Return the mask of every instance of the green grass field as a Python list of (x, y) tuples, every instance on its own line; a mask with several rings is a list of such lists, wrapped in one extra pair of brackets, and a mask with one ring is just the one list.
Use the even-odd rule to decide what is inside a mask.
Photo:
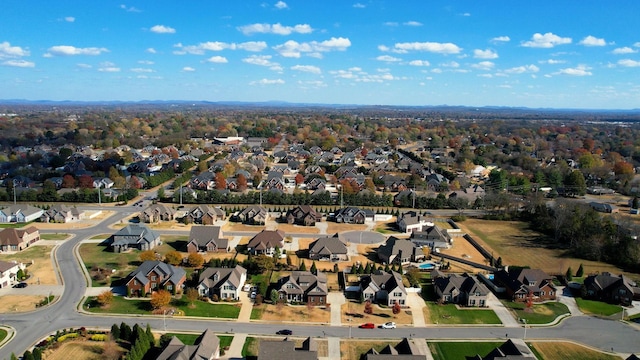
[[(220, 318), (229, 318), (233, 319), (238, 317), (240, 310), (239, 306), (227, 304), (213, 304), (197, 301), (193, 304), (196, 306), (192, 309), (186, 301), (173, 299), (171, 305), (184, 312), (185, 316)], [(100, 308), (94, 297), (88, 298), (84, 305), (87, 310), (93, 313), (128, 314), (150, 314), (152, 310), (149, 300), (142, 300), (134, 299), (128, 300), (122, 297), (116, 296), (108, 308)]]
[(508, 301), (503, 301), (503, 304), (514, 312), (517, 319), (526, 319), (528, 324), (546, 324), (551, 322), (559, 316), (571, 313), (565, 305), (558, 302), (549, 302), (541, 304), (534, 304), (531, 308), (527, 309), (525, 304)]
[(0, 343), (5, 340), (8, 335), (8, 332), (6, 330), (2, 329), (0, 329)]
[(602, 316), (610, 316), (614, 314), (622, 312), (622, 307), (618, 305), (609, 304), (604, 302), (584, 299), (580, 298), (576, 298), (576, 302), (581, 311), (587, 314)]
[(434, 360), (466, 360), (466, 359), (476, 355), (485, 356), (496, 347), (501, 345), (501, 342), (428, 342), (429, 349), (431, 350)]
[(40, 239), (43, 240), (63, 240), (70, 236), (68, 235), (70, 234), (62, 233), (43, 233), (45, 234), (40, 234)]
[(433, 324), (501, 324), (500, 320), (493, 310), (485, 309), (475, 309), (471, 308), (459, 310), (454, 304), (439, 305), (432, 302), (426, 302), (430, 315), (430, 319)]

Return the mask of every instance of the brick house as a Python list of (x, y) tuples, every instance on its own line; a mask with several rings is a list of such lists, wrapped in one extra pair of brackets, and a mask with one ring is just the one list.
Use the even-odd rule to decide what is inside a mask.
[(440, 276), (432, 277), (434, 285), (434, 289), (438, 300), (443, 303), (451, 303), (471, 307), (482, 307), (486, 306), (487, 298), (490, 292), (488, 288), (474, 277), (467, 274), (460, 275), (456, 274), (452, 274), (446, 277)]
[(111, 236), (110, 244), (114, 252), (122, 252), (131, 249), (135, 249), (143, 251), (152, 249), (160, 244), (160, 235), (143, 224), (129, 224)]
[(247, 250), (253, 255), (262, 255), (273, 256), (276, 248), (282, 249), (284, 245), (284, 231), (280, 230), (264, 230), (254, 236), (249, 242), (247, 246)]
[(360, 285), (360, 290), (363, 300), (391, 306), (398, 302), (402, 307), (406, 304), (407, 292), (403, 284), (402, 277), (399, 273), (392, 271), (390, 273), (378, 272), (361, 278)]
[(326, 305), (327, 289), (327, 277), (323, 272), (319, 272), (315, 275), (308, 271), (293, 271), (290, 275), (279, 279), (277, 287), (280, 299), (290, 303), (294, 302), (303, 303), (308, 303), (315, 306)]
[(152, 204), (140, 214), (141, 220), (145, 223), (153, 223), (161, 221), (171, 221), (175, 219), (175, 210), (163, 204)]
[(499, 286), (505, 287), (507, 295), (515, 302), (526, 302), (529, 297), (534, 302), (539, 302), (556, 299), (556, 289), (553, 283), (552, 277), (548, 275), (543, 271), (539, 269), (531, 269), (517, 268), (509, 271), (501, 270), (495, 273), (494, 282)]
[(322, 219), (322, 215), (318, 213), (309, 205), (300, 205), (286, 212), (285, 218), (288, 224), (295, 224), (309, 226), (314, 226), (316, 222), (320, 222)]
[(6, 228), (0, 231), (0, 251), (5, 252), (20, 251), (28, 247), (40, 239), (39, 230), (33, 226), (24, 229)]
[(181, 289), (186, 279), (186, 273), (184, 269), (170, 265), (160, 261), (145, 261), (135, 270), (130, 273), (127, 277), (126, 285), (128, 296), (145, 296), (153, 291), (164, 289), (174, 294)]
[(381, 262), (385, 264), (407, 264), (411, 262), (417, 262), (424, 259), (425, 255), (422, 249), (409, 240), (397, 238), (392, 236), (387, 239), (387, 241), (377, 249), (377, 255)]
[(633, 300), (638, 300), (640, 297), (640, 289), (635, 282), (624, 275), (615, 275), (608, 272), (604, 272), (597, 275), (590, 275), (583, 281), (582, 292), (584, 298), (607, 302), (627, 306), (631, 305)]
[(203, 225), (201, 226), (192, 226), (189, 237), (189, 241), (187, 245), (187, 252), (191, 253), (202, 252), (229, 252), (229, 240), (222, 237), (223, 235), (222, 230), (220, 226), (211, 226)]

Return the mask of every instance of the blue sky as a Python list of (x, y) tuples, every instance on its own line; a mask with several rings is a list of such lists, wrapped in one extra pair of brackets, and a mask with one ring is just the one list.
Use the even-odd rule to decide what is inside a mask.
[(215, 0), (114, 2), (107, 0), (2, 0), (0, 18), (0, 99), (108, 101), (123, 100), (289, 101), (299, 103), (409, 105), (524, 106), (528, 107), (621, 109), (640, 108), (640, 0), (619, 0), (613, 5), (604, 1), (529, 1), (525, 2), (501, 1), (433, 1), (429, 0), (221, 1)]

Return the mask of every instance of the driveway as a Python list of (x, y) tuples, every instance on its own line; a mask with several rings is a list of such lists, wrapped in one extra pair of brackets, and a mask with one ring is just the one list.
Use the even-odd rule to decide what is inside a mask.
[(331, 306), (331, 326), (342, 326), (341, 319), (341, 306), (346, 303), (346, 299), (343, 293), (339, 292), (329, 292), (327, 295), (327, 301)]
[(407, 295), (406, 303), (409, 307), (412, 315), (413, 325), (415, 327), (425, 327), (426, 324), (424, 318), (423, 308), (426, 306), (424, 301), (419, 293), (409, 292)]
[(249, 297), (249, 293), (244, 291), (240, 291), (239, 299), (242, 306), (239, 315), (237, 319), (238, 322), (250, 322), (250, 319), (253, 306), (253, 301)]
[(558, 301), (566, 305), (570, 312), (571, 316), (577, 316), (584, 315), (579, 308), (574, 297), (569, 289), (564, 287), (557, 287)]
[(489, 295), (487, 298), (487, 306), (493, 310), (501, 321), (505, 327), (520, 327), (520, 325), (513, 316), (512, 314), (493, 293), (489, 293)]

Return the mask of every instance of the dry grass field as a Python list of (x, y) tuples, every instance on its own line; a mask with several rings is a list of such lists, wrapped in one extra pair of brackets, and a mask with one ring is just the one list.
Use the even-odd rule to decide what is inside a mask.
[(305, 305), (288, 305), (284, 304), (274, 305), (264, 303), (258, 307), (263, 309), (260, 320), (271, 321), (277, 321), (285, 323), (293, 322), (330, 323), (331, 313), (323, 307), (308, 307)]
[[(462, 230), (468, 233), (496, 257), (502, 257), (503, 264), (508, 265), (530, 266), (532, 268), (539, 268), (550, 274), (564, 274), (569, 266), (575, 271), (582, 263), (586, 274), (607, 271), (620, 274), (622, 270), (610, 264), (567, 257), (563, 256), (565, 250), (549, 248), (542, 238), (541, 234), (529, 229), (526, 223), (515, 221), (497, 221), (473, 219), (469, 219), (458, 224)], [(464, 239), (456, 240), (454, 248)], [(476, 259), (482, 259), (478, 253)]]
[(20, 252), (9, 254), (4, 254), (0, 255), (0, 260), (9, 261), (13, 260), (24, 263), (27, 267), (27, 272), (30, 276), (26, 282), (31, 285), (35, 284), (48, 285), (58, 285), (51, 258), (51, 252), (54, 246), (37, 246), (32, 246)]
[(99, 360), (104, 358), (103, 353), (106, 346), (115, 346), (113, 353), (116, 354), (121, 354), (115, 358), (120, 358), (125, 352), (125, 350), (114, 343), (107, 344), (103, 342), (82, 341), (65, 341), (61, 346), (54, 350), (48, 350), (44, 352), (43, 359), (50, 360), (66, 360), (70, 359), (79, 360)]
[(244, 231), (259, 232), (265, 229), (265, 225), (246, 225), (241, 223), (231, 222), (227, 222), (222, 228), (223, 231)]
[(7, 313), (22, 312), (31, 311), (35, 309), (35, 305), (41, 301), (47, 296), (29, 295), (5, 295), (0, 298), (0, 313)]
[[(366, 314), (364, 311), (364, 303), (354, 302), (349, 302), (342, 305), (341, 310), (341, 320), (343, 324), (353, 323), (351, 324), (356, 327), (364, 323), (372, 322), (377, 326), (390, 321), (396, 322), (399, 325), (411, 325), (413, 322), (412, 315), (407, 313), (407, 309), (403, 309), (397, 314), (393, 314), (392, 308), (383, 308), (375, 304), (372, 305), (373, 310), (373, 314)], [(362, 315), (362, 317), (355, 317), (348, 315), (351, 314)], [(354, 319), (351, 321), (348, 319)]]
[(338, 223), (331, 221), (326, 222), (327, 226), (326, 234), (331, 235), (337, 232), (352, 231), (363, 231), (367, 229), (367, 225)]
[(312, 226), (305, 226), (288, 224), (278, 223), (277, 224), (276, 228), (285, 232), (285, 234), (295, 233), (310, 234), (319, 234), (320, 230), (316, 227)]
[[(454, 238), (453, 245), (450, 249), (439, 249), (442, 253), (462, 258), (475, 262), (483, 264), (487, 264), (486, 263), (482, 255), (467, 241), (463, 238)], [(475, 273), (479, 271), (478, 269), (458, 262), (451, 261), (451, 272), (462, 272)], [(431, 256), (437, 259), (437, 254), (435, 251)], [(446, 258), (444, 262), (448, 261)]]
[(534, 349), (546, 360), (561, 360), (570, 359), (593, 360), (619, 360), (621, 357), (610, 354), (600, 352), (574, 343), (564, 342), (532, 342)]
[(359, 360), (361, 355), (366, 352), (373, 347), (378, 351), (382, 350), (387, 345), (395, 346), (400, 341), (391, 341), (393, 342), (383, 341), (359, 340), (349, 340), (345, 341), (340, 341), (340, 358), (343, 360)]

